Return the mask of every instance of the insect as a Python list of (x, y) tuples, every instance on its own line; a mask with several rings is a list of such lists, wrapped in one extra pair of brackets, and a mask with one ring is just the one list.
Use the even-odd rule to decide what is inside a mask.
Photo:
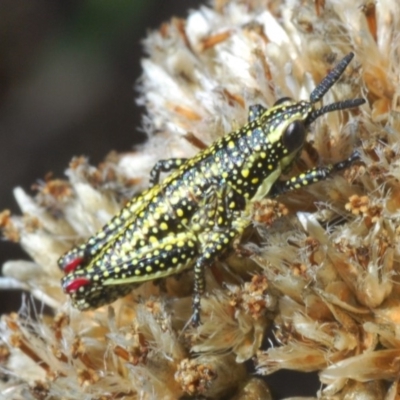
[[(289, 171), (291, 166), (300, 153), (306, 140), (307, 127), (324, 113), (361, 106), (365, 101), (360, 98), (336, 102), (316, 109), (315, 105), (341, 76), (353, 57), (353, 53), (348, 53), (331, 71), (312, 92), (309, 101), (295, 101), (286, 97), (279, 99), (270, 110), (258, 104), (250, 106), (247, 125), (221, 138), (192, 158), (160, 160), (151, 171), (151, 187), (132, 200), (107, 224), (85, 243), (74, 248), (60, 258), (58, 264), (66, 274), (62, 279), (63, 290), (71, 297), (73, 305), (81, 310), (99, 307), (125, 295), (144, 282), (176, 274), (189, 268), (194, 268), (194, 286), (192, 323), (197, 326), (200, 322), (200, 299), (205, 290), (204, 269), (223, 253), (251, 222), (243, 216), (251, 203), (267, 196), (275, 196), (325, 179), (333, 173), (346, 168), (359, 157), (356, 151), (349, 158), (341, 162), (309, 170), (286, 181), (279, 180), (282, 174)], [(173, 170), (171, 174), (159, 183), (160, 173)]]

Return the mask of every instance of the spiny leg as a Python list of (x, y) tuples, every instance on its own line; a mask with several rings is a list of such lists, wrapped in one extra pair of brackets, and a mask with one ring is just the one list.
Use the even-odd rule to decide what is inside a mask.
[(271, 190), (270, 196), (276, 196), (280, 195), (289, 191), (295, 190), (326, 179), (333, 173), (347, 168), (361, 157), (358, 151), (354, 151), (348, 159), (342, 161), (335, 164), (331, 164), (326, 166), (313, 168), (299, 175), (294, 177), (287, 181), (279, 181), (275, 183)]
[(185, 158), (172, 158), (170, 159), (160, 160), (155, 164), (150, 173), (150, 181), (149, 179), (150, 186), (152, 186), (160, 182), (159, 181), (159, 180), (161, 172), (168, 172), (178, 168), (184, 163), (185, 163), (187, 159)]

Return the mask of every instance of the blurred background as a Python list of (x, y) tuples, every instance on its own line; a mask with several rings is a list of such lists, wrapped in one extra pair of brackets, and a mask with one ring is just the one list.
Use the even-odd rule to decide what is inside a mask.
[[(60, 0), (56, 1), (40, 0), (0, 0), (0, 211), (7, 208), (14, 213), (20, 213), (12, 194), (13, 187), (20, 186), (29, 192), (32, 185), (51, 171), (55, 177), (63, 177), (63, 173), (72, 157), (82, 155), (88, 156), (92, 164), (98, 164), (111, 150), (126, 151), (147, 138), (140, 132), (142, 109), (135, 104), (134, 85), (141, 73), (140, 59), (144, 56), (141, 43), (148, 31), (157, 29), (162, 22), (170, 20), (173, 16), (186, 17), (190, 8), (198, 8), (205, 1), (195, 0)], [(291, 395), (313, 395), (318, 388), (318, 381), (315, 375), (280, 372), (267, 379), (272, 386), (276, 399)], [(19, 310), (21, 302), (21, 293), (17, 291), (0, 291), (0, 313)], [(8, 259), (29, 259), (17, 244), (0, 241), (0, 266)]]

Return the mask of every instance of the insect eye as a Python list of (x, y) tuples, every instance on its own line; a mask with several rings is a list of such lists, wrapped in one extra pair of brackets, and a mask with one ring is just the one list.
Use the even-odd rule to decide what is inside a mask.
[(290, 152), (300, 148), (303, 144), (305, 140), (306, 132), (304, 124), (300, 120), (296, 120), (289, 124), (284, 133), (282, 137), (282, 143), (285, 148)]
[(279, 99), (274, 103), (274, 106), (280, 105), (286, 102), (293, 102), (293, 99), (289, 97), (283, 97)]

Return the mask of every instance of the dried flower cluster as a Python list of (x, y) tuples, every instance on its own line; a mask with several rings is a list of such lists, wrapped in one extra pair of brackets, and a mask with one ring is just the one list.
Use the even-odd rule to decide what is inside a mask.
[[(0, 395), (12, 399), (177, 399), (184, 395), (239, 399), (272, 398), (264, 382), (250, 375), (243, 363), (254, 358), (258, 374), (269, 374), (282, 368), (303, 371), (318, 371), (323, 387), (315, 396), (323, 399), (344, 398), (398, 399), (400, 368), (400, 283), (400, 124), (397, 87), (400, 71), (400, 3), (396, 0), (369, 1), (321, 0), (215, 0), (213, 6), (190, 12), (187, 20), (173, 19), (147, 38), (140, 101), (148, 109), (144, 124), (150, 138), (145, 146), (136, 152), (110, 155), (99, 167), (91, 166), (82, 158), (72, 160), (65, 181), (49, 179), (36, 188), (37, 193), (33, 198), (19, 188), (14, 191), (23, 216), (12, 216), (6, 211), (0, 214), (0, 225), (5, 238), (19, 242), (31, 257), (33, 262), (11, 261), (3, 265), (4, 283), (17, 283), (54, 310), (55, 318), (38, 313), (26, 302), (19, 314), (2, 316), (0, 327)], [(326, 114), (314, 124), (298, 170), (341, 160), (359, 146), (363, 161), (327, 181), (254, 205), (254, 225), (224, 258), (207, 271), (207, 296), (202, 300), (203, 323), (197, 330), (186, 325), (191, 313), (192, 273), (145, 284), (128, 296), (96, 311), (79, 312), (71, 308), (59, 285), (61, 274), (55, 263), (61, 254), (100, 228), (132, 195), (147, 186), (149, 171), (158, 158), (189, 157), (218, 138), (246, 122), (248, 105), (259, 103), (270, 107), (279, 97), (305, 98), (339, 58), (351, 51), (357, 55), (340, 82), (327, 94), (325, 102), (363, 96), (368, 102), (358, 110)], [(265, 340), (266, 330), (271, 327), (279, 346), (268, 348)]]

